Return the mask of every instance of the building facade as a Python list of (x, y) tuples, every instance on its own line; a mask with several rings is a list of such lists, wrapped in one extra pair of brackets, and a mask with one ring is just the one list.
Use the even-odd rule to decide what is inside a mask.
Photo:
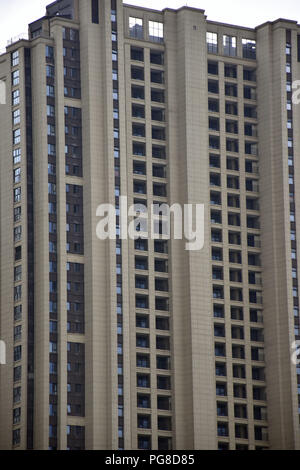
[[(300, 79), (300, 28), (296, 21), (280, 19), (252, 29), (208, 21), (204, 11), (187, 7), (159, 11), (122, 4), (121, 0), (59, 0), (48, 6), (46, 16), (29, 25), (29, 38), (12, 43), (0, 58), (0, 80), (6, 84), (6, 103), (0, 104), (0, 303), (0, 339), (6, 343), (7, 365), (0, 365), (0, 449), (152, 449), (167, 450), (222, 449), (227, 450), (300, 449), (299, 419), (300, 369), (292, 362), (293, 342), (300, 339), (298, 254), (300, 239), (300, 107), (292, 102), (293, 82)], [(134, 204), (205, 204), (205, 245), (201, 251), (186, 251), (184, 240), (148, 239), (125, 240), (120, 238), (120, 196), (128, 196), (128, 207)], [(98, 205), (107, 203), (117, 207), (116, 240), (99, 240), (96, 234)], [(159, 233), (161, 217), (156, 215)]]

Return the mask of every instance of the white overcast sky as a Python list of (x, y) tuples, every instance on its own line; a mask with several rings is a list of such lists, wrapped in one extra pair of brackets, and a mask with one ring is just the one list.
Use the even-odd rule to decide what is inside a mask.
[[(166, 7), (175, 8), (175, 9), (187, 4), (189, 6), (204, 9), (209, 20), (212, 20), (245, 26), (254, 27), (266, 21), (276, 19), (280, 17), (296, 20), (300, 23), (300, 0), (252, 0), (248, 2), (244, 0), (143, 0), (129, 0), (124, 3), (156, 9), (162, 9)], [(0, 0), (0, 50), (5, 48), (8, 39), (18, 36), (19, 34), (27, 32), (27, 24), (44, 15), (46, 5), (53, 2), (50, 0)]]

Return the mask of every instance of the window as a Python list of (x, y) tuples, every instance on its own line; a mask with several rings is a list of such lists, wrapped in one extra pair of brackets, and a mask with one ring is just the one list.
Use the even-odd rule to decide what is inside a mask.
[(21, 168), (19, 167), (20, 168), (16, 168), (13, 173), (13, 183), (15, 184), (20, 183), (21, 179)]
[(13, 124), (14, 126), (20, 123), (20, 109), (18, 109), (14, 111), (13, 114)]
[(132, 107), (132, 116), (138, 118), (144, 119), (145, 117), (145, 107), (143, 105), (139, 105), (133, 104)]
[(150, 76), (151, 78), (151, 82), (154, 83), (163, 84), (164, 82), (164, 73), (163, 71), (155, 70), (151, 70)]
[(151, 119), (155, 121), (159, 121), (164, 122), (165, 120), (165, 113), (164, 109), (158, 108), (152, 108), (151, 111)]
[(157, 388), (160, 390), (170, 390), (171, 388), (171, 378), (168, 376), (157, 376)]
[(145, 94), (144, 87), (140, 86), (132, 86), (132, 98), (135, 99), (139, 99), (144, 100), (145, 96)]
[(47, 105), (47, 116), (50, 117), (55, 117), (55, 107), (52, 105)]
[(144, 395), (138, 394), (137, 397), (137, 404), (138, 408), (151, 408), (151, 400), (150, 395)]
[(131, 78), (135, 80), (138, 80), (143, 81), (144, 79), (144, 68), (140, 67), (132, 66), (131, 69)]
[(149, 368), (150, 366), (150, 357), (149, 355), (145, 355), (137, 354), (136, 361), (137, 367), (142, 368)]
[(131, 47), (131, 60), (140, 61), (144, 62), (144, 49), (141, 48)]
[(163, 65), (164, 63), (164, 54), (162, 51), (158, 51), (152, 50), (150, 52), (150, 62), (153, 64), (159, 65)]
[(55, 342), (50, 342), (49, 345), (49, 352), (52, 353), (57, 353), (57, 343)]
[(137, 387), (142, 388), (150, 388), (150, 375), (141, 374), (137, 374)]
[(14, 269), (14, 281), (17, 282), (21, 281), (22, 279), (22, 266), (20, 265), (21, 266), (16, 266)]
[(209, 117), (209, 129), (215, 131), (219, 131), (220, 129), (220, 125), (219, 118)]
[(151, 436), (143, 435), (139, 436), (138, 437), (138, 449), (145, 450), (150, 450), (151, 448)]
[(55, 74), (55, 71), (54, 66), (51, 65), (47, 65), (46, 68), (46, 76), (50, 78), (54, 78)]
[(238, 95), (238, 88), (236, 84), (226, 83), (225, 84), (225, 94), (226, 96), (230, 96), (237, 97)]
[(228, 415), (228, 407), (227, 403), (222, 402), (218, 402), (217, 405), (217, 415), (221, 417), (227, 417)]
[(152, 130), (152, 139), (159, 140), (164, 140), (166, 139), (165, 128), (161, 127), (154, 127), (153, 125)]
[(159, 89), (152, 88), (151, 91), (151, 101), (162, 103), (166, 102), (165, 101), (165, 95), (163, 90), (159, 90)]
[(22, 227), (21, 226), (17, 226), (19, 227), (14, 228), (14, 241), (16, 242), (21, 240), (22, 231)]
[(233, 36), (223, 35), (223, 49), (224, 55), (231, 56), (236, 56), (237, 54), (237, 41), (236, 37)]
[(55, 87), (51, 85), (47, 85), (46, 89), (47, 93), (47, 97), (54, 97), (55, 95), (54, 88)]
[(52, 333), (56, 333), (57, 331), (57, 322), (55, 321), (50, 321), (50, 325), (49, 323), (50, 328), (50, 332)]
[(13, 403), (16, 404), (14, 403), (19, 403), (21, 400), (21, 387), (17, 387), (13, 389)]
[(228, 428), (228, 424), (226, 423), (218, 423), (217, 430), (218, 436), (223, 437), (228, 437), (229, 433)]
[(57, 224), (53, 222), (49, 222), (49, 233), (51, 233), (55, 234), (57, 229), (56, 225)]
[(57, 426), (55, 425), (49, 425), (49, 437), (52, 438), (56, 437), (57, 435)]
[(17, 86), (19, 84), (20, 80), (20, 74), (19, 70), (17, 70), (12, 73), (12, 86)]
[(218, 75), (219, 71), (218, 73), (218, 62), (216, 62), (208, 61), (208, 73), (214, 75)]
[(151, 429), (151, 416), (149, 415), (138, 415), (138, 428), (147, 429)]
[(12, 67), (14, 67), (18, 65), (19, 63), (19, 51), (14, 51), (11, 55), (11, 61)]
[(225, 77), (232, 78), (237, 78), (237, 66), (232, 64), (224, 64), (224, 71)]
[(15, 429), (14, 431), (13, 429), (12, 437), (12, 441), (14, 446), (20, 444), (21, 440), (21, 433), (20, 429)]
[(15, 188), (14, 191), (14, 202), (17, 203), (21, 201), (21, 187), (17, 187), (19, 188)]
[(220, 138), (217, 136), (209, 136), (209, 148), (212, 149), (219, 149), (220, 147)]
[(56, 148), (55, 144), (48, 144), (48, 155), (50, 155), (55, 156), (56, 154)]
[(79, 38), (79, 34), (78, 30), (74, 29), (71, 28), (70, 31), (70, 40), (73, 41), (77, 41)]
[[(51, 124), (48, 124), (48, 135), (51, 136), (55, 136), (55, 126)], [(49, 168), (49, 165), (48, 166)]]
[(55, 195), (56, 193), (56, 184), (54, 183), (48, 183), (48, 194), (52, 194)]
[(21, 375), (22, 371), (21, 366), (18, 366), (14, 368), (13, 377), (14, 382), (20, 381), (21, 379)]
[(255, 61), (256, 57), (256, 41), (254, 40), (246, 39), (242, 39), (243, 57), (243, 58), (254, 59)]
[(207, 49), (208, 53), (217, 53), (218, 51), (218, 37), (217, 33), (207, 32), (206, 35)]
[(234, 102), (225, 101), (225, 110), (226, 114), (237, 115), (238, 115), (238, 104)]
[(22, 333), (22, 327), (23, 326), (19, 325), (15, 327), (14, 328), (14, 341), (16, 342), (21, 341)]
[(227, 396), (227, 387), (226, 383), (217, 383), (216, 386), (216, 395), (219, 396), (223, 396), (223, 397)]
[(15, 106), (19, 104), (20, 102), (20, 91), (18, 90), (16, 90), (12, 92), (12, 105)]
[(15, 347), (14, 348), (14, 361), (16, 362), (21, 360), (22, 356), (22, 346), (17, 346)]
[(157, 22), (149, 21), (149, 40), (156, 42), (163, 42), (164, 34), (164, 27), (163, 23), (159, 22)]
[(92, 14), (92, 23), (99, 24), (99, 1), (97, 0), (92, 0), (92, 6), (91, 4)]
[(18, 207), (14, 208), (14, 222), (17, 222), (21, 220), (21, 207)]
[(130, 37), (138, 39), (143, 39), (143, 20), (139, 18), (129, 17), (129, 29)]
[(19, 128), (14, 131), (13, 132), (13, 145), (19, 144), (21, 140), (21, 133), (20, 128)]
[(208, 91), (209, 93), (213, 93), (218, 94), (219, 92), (219, 82), (216, 80), (208, 80)]
[(146, 154), (146, 145), (142, 143), (133, 142), (133, 155), (140, 156), (145, 156)]
[(54, 55), (54, 50), (52, 46), (50, 46), (46, 45), (45, 52), (46, 58), (48, 58), (53, 59)]

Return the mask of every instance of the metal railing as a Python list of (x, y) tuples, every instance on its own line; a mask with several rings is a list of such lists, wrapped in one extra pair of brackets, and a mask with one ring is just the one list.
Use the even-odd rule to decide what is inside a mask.
[(7, 42), (7, 47), (23, 39), (28, 40), (28, 33), (22, 33), (18, 35), (9, 39)]

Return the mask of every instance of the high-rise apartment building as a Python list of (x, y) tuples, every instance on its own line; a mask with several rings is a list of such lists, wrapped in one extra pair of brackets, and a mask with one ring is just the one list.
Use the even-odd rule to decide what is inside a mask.
[[(251, 29), (208, 21), (203, 10), (186, 7), (161, 11), (123, 5), (121, 0), (59, 0), (48, 6), (46, 16), (29, 25), (29, 38), (12, 43), (0, 58), (0, 80), (6, 84), (6, 103), (0, 104), (0, 337), (7, 345), (7, 364), (0, 366), (0, 449), (300, 449), (299, 415), (300, 370), (291, 360), (293, 342), (300, 339), (299, 297), (300, 215), (300, 106), (292, 103), (292, 83), (300, 78), (300, 28), (296, 21), (281, 19)], [(128, 196), (128, 204), (205, 204), (205, 245), (201, 251), (186, 251), (184, 240), (120, 239), (120, 196)], [(104, 202), (117, 206), (116, 240), (100, 241), (96, 235), (97, 207)]]

